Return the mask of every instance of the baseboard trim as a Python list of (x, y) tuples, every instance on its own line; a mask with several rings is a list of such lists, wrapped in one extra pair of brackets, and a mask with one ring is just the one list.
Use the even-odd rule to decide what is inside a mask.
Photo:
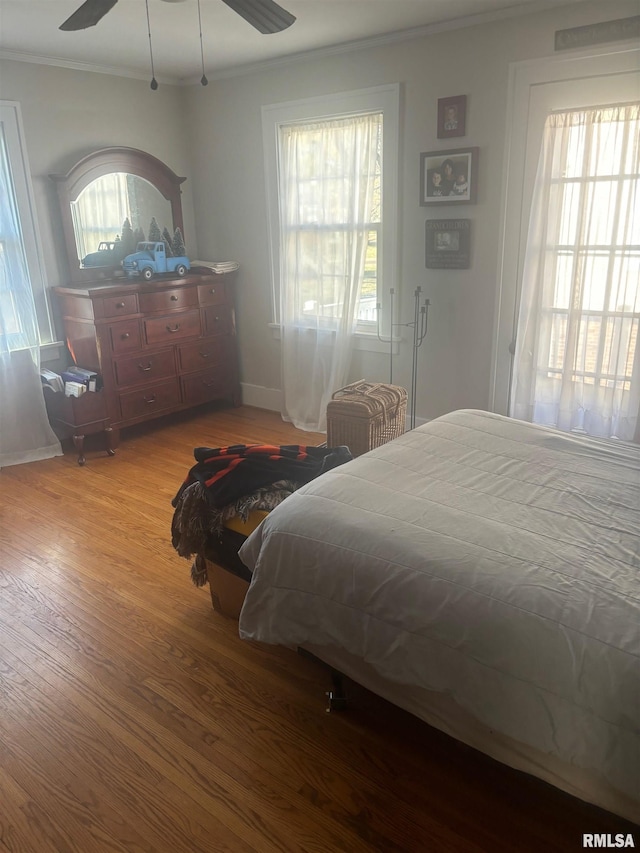
[(282, 408), (282, 393), (280, 389), (274, 389), (241, 382), (242, 398), (242, 404), (276, 412), (280, 412)]

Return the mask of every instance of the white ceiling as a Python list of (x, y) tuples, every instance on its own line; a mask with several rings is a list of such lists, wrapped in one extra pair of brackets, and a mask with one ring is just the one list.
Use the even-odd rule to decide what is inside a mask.
[[(277, 0), (298, 19), (286, 31), (271, 35), (262, 35), (220, 0), (200, 0), (205, 70), (210, 79), (236, 69), (313, 50), (326, 49), (362, 40), (378, 39), (417, 28), (425, 31), (452, 26), (576, 2), (582, 0)], [(82, 0), (0, 0), (0, 56), (90, 69), (136, 77), (150, 77), (149, 40), (145, 0), (122, 0), (94, 27), (82, 31), (64, 32), (57, 29), (81, 4)], [(148, 0), (155, 74), (160, 82), (198, 81), (202, 73), (197, 0)]]

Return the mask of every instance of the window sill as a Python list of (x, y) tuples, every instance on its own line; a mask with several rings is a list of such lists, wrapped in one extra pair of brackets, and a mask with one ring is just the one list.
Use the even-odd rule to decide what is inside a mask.
[(40, 355), (41, 363), (48, 363), (56, 361), (64, 355), (65, 343), (61, 341), (57, 341), (47, 344), (40, 345)]
[[(356, 332), (354, 336), (354, 349), (358, 351), (375, 352), (389, 354), (390, 342), (387, 340), (381, 341), (375, 333)], [(270, 323), (269, 327), (272, 331), (274, 339), (281, 340), (281, 328), (279, 324), (274, 323)], [(402, 338), (394, 337), (392, 342), (393, 344), (393, 355), (397, 355), (399, 351), (399, 344)]]

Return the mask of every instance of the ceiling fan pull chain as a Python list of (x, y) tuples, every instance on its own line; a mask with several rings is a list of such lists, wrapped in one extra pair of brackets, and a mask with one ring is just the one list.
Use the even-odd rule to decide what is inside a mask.
[(202, 25), (201, 20), (201, 15), (200, 0), (198, 0), (198, 12), (199, 24), (200, 44), (201, 52), (202, 74), (201, 82), (202, 86), (206, 86), (208, 84), (208, 80), (205, 74), (205, 72), (203, 46)]
[(148, 29), (150, 56), (152, 79), (150, 84), (150, 88), (155, 91), (158, 87), (158, 83), (155, 77), (152, 47), (152, 42), (150, 24), (149, 9), (148, 0), (145, 0), (146, 6), (146, 10)]

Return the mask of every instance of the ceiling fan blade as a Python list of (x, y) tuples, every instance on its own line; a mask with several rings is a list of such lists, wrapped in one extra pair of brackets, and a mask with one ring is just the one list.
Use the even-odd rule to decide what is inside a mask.
[(271, 34), (283, 31), (294, 23), (295, 17), (272, 0), (222, 0), (225, 4), (235, 11), (260, 32), (264, 34)]
[(58, 29), (65, 31), (73, 31), (85, 29), (96, 25), (116, 4), (118, 0), (86, 0)]

